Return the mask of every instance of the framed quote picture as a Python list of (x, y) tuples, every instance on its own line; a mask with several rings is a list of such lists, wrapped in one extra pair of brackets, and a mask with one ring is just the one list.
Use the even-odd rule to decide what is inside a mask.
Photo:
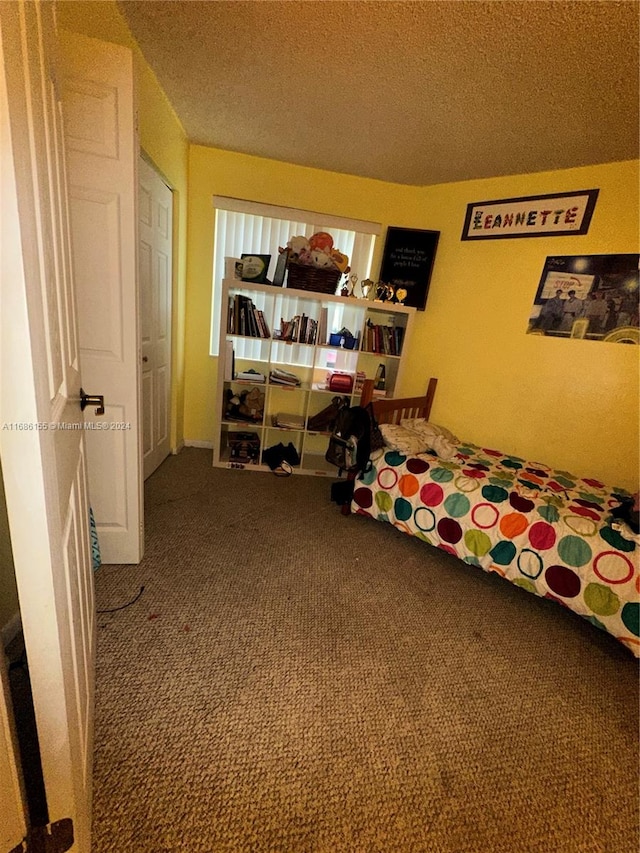
[(433, 268), (440, 232), (431, 230), (413, 229), (389, 226), (387, 231), (381, 266), (380, 281), (391, 286), (394, 291), (406, 291), (406, 295), (402, 302), (407, 305), (424, 311)]

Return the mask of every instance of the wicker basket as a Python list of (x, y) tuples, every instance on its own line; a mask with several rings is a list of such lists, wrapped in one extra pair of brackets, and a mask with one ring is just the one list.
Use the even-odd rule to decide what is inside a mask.
[(318, 292), (331, 295), (335, 294), (341, 274), (337, 268), (318, 268), (300, 264), (292, 260), (288, 261), (288, 271), (287, 288)]

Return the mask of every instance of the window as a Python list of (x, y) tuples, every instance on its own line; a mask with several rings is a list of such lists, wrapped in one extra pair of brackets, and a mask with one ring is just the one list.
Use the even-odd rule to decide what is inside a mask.
[(351, 268), (361, 280), (369, 277), (376, 236), (380, 233), (380, 225), (376, 223), (346, 219), (318, 213), (250, 202), (226, 197), (214, 197), (213, 202), (215, 207), (212, 312), (210, 354), (218, 356), (221, 312), (221, 283), (224, 276), (225, 257), (240, 257), (242, 253), (271, 254), (270, 279), (273, 273), (279, 247), (285, 247), (291, 236), (302, 235), (309, 237), (319, 230), (331, 232), (336, 247), (349, 257)]

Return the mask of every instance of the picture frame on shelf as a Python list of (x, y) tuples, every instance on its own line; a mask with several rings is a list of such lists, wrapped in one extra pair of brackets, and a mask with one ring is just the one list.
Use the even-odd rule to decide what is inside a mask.
[(283, 286), (287, 268), (287, 264), (290, 251), (287, 247), (279, 253), (276, 263), (276, 266), (272, 282), (273, 286), (279, 287)]
[(241, 253), (242, 267), (242, 281), (256, 283), (265, 283), (267, 279), (267, 274), (271, 258), (271, 254), (261, 254)]

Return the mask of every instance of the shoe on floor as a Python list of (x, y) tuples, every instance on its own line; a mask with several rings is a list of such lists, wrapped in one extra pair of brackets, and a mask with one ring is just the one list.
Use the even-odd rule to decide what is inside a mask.
[(283, 458), (292, 466), (298, 466), (300, 463), (300, 457), (294, 445), (290, 442), (284, 450), (284, 454)]
[(286, 477), (291, 475), (293, 470), (291, 465), (287, 461), (283, 459), (279, 465), (273, 469), (273, 473), (277, 476), (282, 477)]
[(268, 448), (263, 451), (263, 462), (268, 465), (272, 471), (276, 469), (285, 458), (285, 449), (284, 444), (280, 443)]

